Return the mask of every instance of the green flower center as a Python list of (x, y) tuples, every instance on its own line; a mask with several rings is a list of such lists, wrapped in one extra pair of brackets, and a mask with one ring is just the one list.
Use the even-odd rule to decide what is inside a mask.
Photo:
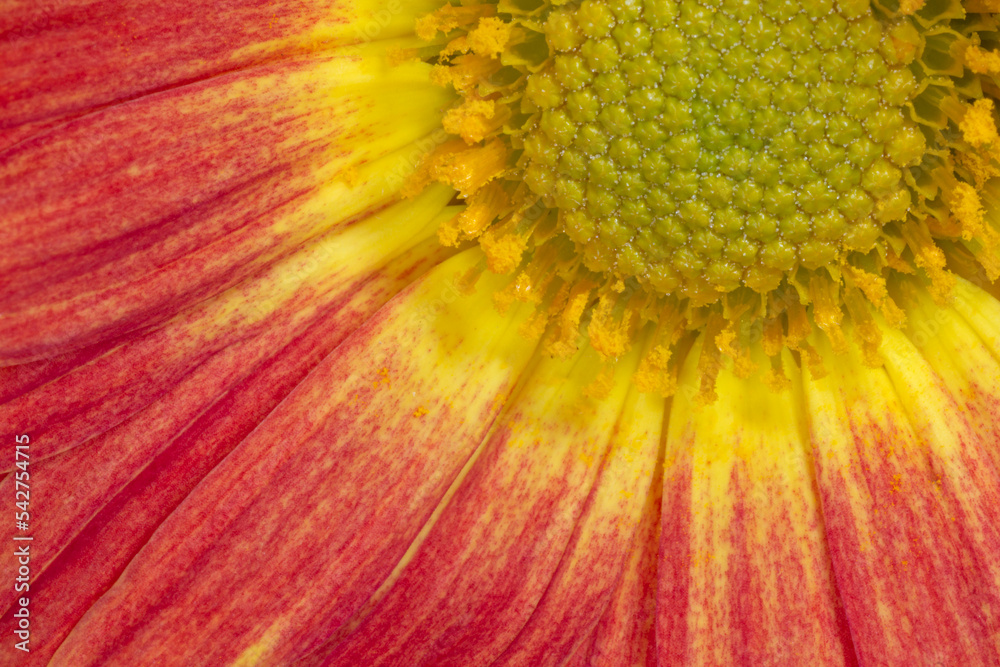
[(913, 29), (910, 21), (877, 20), (867, 1), (695, 0), (587, 0), (550, 13), (543, 27), (553, 57), (526, 79), (525, 100), (540, 112), (537, 123), (524, 134), (525, 180), (548, 206), (560, 208), (560, 228), (579, 245), (588, 269), (636, 279), (652, 291), (710, 302), (742, 285), (765, 288), (776, 276), (836, 263), (847, 251), (870, 251), (885, 223), (907, 218), (912, 195), (903, 178), (907, 167), (918, 164), (926, 151), (925, 136), (905, 111), (918, 85), (900, 48)]

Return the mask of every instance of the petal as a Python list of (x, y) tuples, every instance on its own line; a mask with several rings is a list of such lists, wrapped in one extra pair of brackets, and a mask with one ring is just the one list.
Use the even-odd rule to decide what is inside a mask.
[(657, 667), (657, 656), (655, 638), (657, 581), (663, 485), (663, 463), (661, 459), (651, 479), (652, 486), (647, 498), (642, 517), (631, 546), (629, 559), (610, 604), (598, 626), (585, 665), (620, 665)]
[(909, 336), (938, 376), (946, 384), (948, 392), (958, 404), (976, 438), (983, 443), (976, 452), (990, 461), (992, 469), (1000, 473), (1000, 332), (1000, 301), (964, 280), (960, 280), (949, 308), (940, 308), (924, 293), (907, 313), (912, 326)]
[[(339, 340), (334, 334), (343, 326), (338, 311), (320, 319), (301, 336), (256, 369), (191, 423), (142, 469), (140, 473), (105, 506), (44, 569), (36, 568), (31, 587), (33, 658), (43, 662), (49, 659), (85, 612), (112, 585), (138, 550), (149, 540), (154, 530), (212, 468), (216, 466), (291, 390)], [(62, 485), (43, 496), (36, 494), (34, 500), (65, 499), (70, 492), (77, 497), (81, 483), (93, 488), (92, 478), (78, 474), (92, 459), (90, 449), (80, 462), (70, 457), (59, 457), (59, 470), (43, 463), (36, 467), (38, 489)], [(65, 517), (45, 510), (50, 520), (40, 525), (51, 535), (50, 524), (80, 521), (76, 512)], [(0, 663), (15, 662), (14, 648), (10, 644), (0, 646)], [(132, 432), (141, 432), (149, 412), (137, 414)], [(7, 615), (0, 627), (12, 634), (15, 621)], [(100, 503), (85, 497), (92, 507)], [(51, 547), (51, 537), (44, 546)]]
[[(185, 381), (199, 366), (215, 364), (214, 381), (242, 370), (269, 354), (268, 344), (285, 344), (300, 334), (324, 309), (353, 307), (363, 312), (373, 312), (379, 301), (350, 304), (358, 287), (366, 283), (385, 261), (415, 245), (431, 241), (440, 214), (451, 193), (443, 187), (426, 193), (418, 202), (407, 201), (346, 229), (335, 230), (274, 265), (270, 270), (174, 318), (166, 326), (119, 347), (78, 368), (0, 406), (2, 421), (24, 432), (39, 434), (32, 449), (36, 460), (67, 450), (114, 426)], [(357, 326), (360, 320), (345, 313), (339, 324)], [(197, 394), (212, 396), (208, 385)]]
[[(805, 385), (811, 413), (814, 451), (830, 548), (839, 587), (862, 664), (915, 664), (921, 660), (947, 664), (995, 664), (1000, 658), (1000, 618), (1000, 568), (997, 564), (1000, 486), (991, 455), (995, 457), (997, 438), (980, 430), (980, 415), (967, 407), (976, 394), (964, 394), (948, 386), (960, 377), (951, 372), (958, 369), (971, 377), (984, 372), (962, 364), (986, 360), (971, 347), (968, 355), (956, 351), (946, 376), (937, 374), (926, 359), (944, 357), (928, 352), (926, 358), (902, 333), (885, 329), (882, 348), (886, 369), (865, 368), (856, 349), (839, 359), (829, 376), (818, 380), (806, 377)], [(909, 310), (910, 328), (917, 332), (936, 322), (936, 335), (946, 339), (960, 330), (958, 319), (946, 309), (936, 308), (936, 318), (927, 321), (919, 310)], [(948, 344), (928, 337), (924, 349)], [(990, 360), (990, 374), (997, 373), (995, 360)]]
[[(593, 645), (594, 637), (591, 635), (586, 643), (581, 643), (571, 656), (563, 663), (563, 667), (588, 667), (592, 664), (590, 655)], [(633, 663), (640, 665), (642, 663)]]
[[(655, 400), (646, 408), (645, 399), (632, 398), (629, 377), (639, 362), (637, 351), (616, 365), (614, 386), (606, 399), (587, 398), (584, 391), (601, 366), (597, 353), (587, 346), (572, 359), (553, 359), (540, 354), (496, 428), (421, 542), (414, 547), (399, 577), (355, 633), (338, 646), (312, 657), (311, 664), (356, 665), (400, 664), (419, 665), (476, 665), (494, 662), (528, 624), (533, 614), (574, 629), (597, 622), (599, 599), (606, 596), (615, 574), (595, 572), (595, 590), (587, 590), (586, 583), (566, 581), (559, 566), (570, 568), (593, 556), (572, 547), (574, 538), (583, 537), (576, 529), (589, 499), (600, 503), (603, 489), (593, 489), (601, 472), (620, 479), (635, 493), (645, 485), (655, 457), (659, 416)], [(557, 639), (547, 660), (558, 663), (565, 659), (577, 637)], [(574, 588), (584, 595), (580, 618), (574, 618), (564, 596)], [(536, 629), (528, 627), (525, 643), (516, 648), (532, 656), (538, 650)], [(610, 518), (592, 505), (597, 514), (583, 520), (583, 531)], [(634, 505), (625, 513), (629, 537), (635, 528)], [(622, 421), (623, 415), (637, 417), (636, 433)], [(625, 469), (630, 458), (637, 463), (638, 479)], [(606, 491), (613, 496), (622, 489), (609, 480)], [(508, 664), (526, 664), (513, 655), (500, 660)], [(621, 552), (614, 554), (612, 570), (620, 570)], [(543, 601), (551, 585), (554, 600)], [(614, 443), (617, 424), (623, 439)]]
[[(43, 617), (32, 629), (36, 641), (50, 633), (65, 634), (87, 607), (105, 589), (152, 532), (194, 485), (246, 435), (307, 371), (395, 293), (441, 256), (433, 237), (451, 193), (442, 188), (331, 235), (275, 267), (265, 278), (242, 286), (219, 298), (197, 318), (183, 319), (107, 355), (24, 397), (22, 414), (11, 417), (11, 424), (26, 423), (35, 410), (49, 413), (50, 421), (32, 428), (32, 454), (60, 450), (78, 428), (94, 436), (67, 453), (41, 461), (33, 457), (32, 512), (49, 520), (33, 525), (33, 607)], [(57, 553), (67, 581), (56, 581), (55, 609), (47, 609), (37, 590), (38, 578), (49, 579), (47, 564)], [(59, 413), (63, 404), (84, 403), (94, 394), (91, 409), (80, 415)], [(112, 407), (123, 416), (120, 424), (103, 423)], [(68, 555), (82, 552), (101, 555), (74, 560)], [(89, 541), (86, 534), (104, 534), (106, 541)], [(15, 597), (12, 591), (3, 593), (4, 608)], [(0, 560), (12, 564), (13, 554), (2, 554)], [(220, 402), (231, 409), (220, 413)], [(59, 644), (45, 644), (53, 652)]]
[(495, 664), (502, 665), (559, 665), (565, 657), (584, 648), (589, 650), (593, 633), (612, 600), (635, 551), (642, 553), (646, 545), (635, 540), (648, 538), (648, 534), (640, 533), (651, 485), (654, 479), (654, 465), (660, 449), (660, 434), (664, 417), (664, 400), (652, 394), (640, 394), (632, 387), (612, 438), (611, 447), (587, 504), (552, 580), (529, 621)]
[[(176, 312), (239, 282), (314, 238), (364, 212), (387, 204), (419, 157), (412, 156), (413, 142), (435, 130), (446, 94), (428, 82), (428, 68), (417, 63), (389, 68), (384, 55), (368, 46), (363, 50), (309, 57), (232, 73), (106, 109), (66, 124), (18, 146), (0, 162), (0, 203), (6, 215), (5, 233), (0, 241), (0, 270), (9, 282), (0, 303), (0, 363), (22, 362), (48, 357), (159, 323)], [(399, 96), (405, 94), (410, 112), (403, 120), (397, 114)]]
[(392, 0), (386, 3), (365, 0), (301, 2), (278, 5), (268, 0), (239, 0), (223, 3), (207, 0), (193, 0), (178, 6), (151, 0), (111, 0), (96, 3), (85, 0), (52, 1), (15, 0), (5, 3), (0, 22), (0, 37), (4, 42), (3, 63), (5, 84), (0, 91), (0, 151), (41, 129), (93, 109), (294, 54), (345, 44), (389, 38), (411, 33), (415, 18), (434, 9), (433, 2)]
[(671, 411), (664, 472), (663, 521), (660, 548), (657, 642), (661, 664), (707, 664), (840, 665), (852, 663), (850, 636), (839, 607), (810, 463), (802, 397), (798, 386), (776, 393), (755, 376), (742, 380), (724, 368), (718, 377), (718, 401), (704, 406), (698, 396), (698, 346), (686, 361), (681, 385)]
[(454, 280), (481, 260), (481, 252), (471, 251), (446, 262), (395, 298), (316, 368), (180, 505), (62, 644), (53, 661), (76, 665), (149, 663), (166, 658), (186, 664), (288, 662), (318, 646), (365, 601), (390, 572), (490, 426), (534, 348), (516, 334), (517, 320), (503, 319), (493, 309), (489, 284), (473, 298), (458, 298)]

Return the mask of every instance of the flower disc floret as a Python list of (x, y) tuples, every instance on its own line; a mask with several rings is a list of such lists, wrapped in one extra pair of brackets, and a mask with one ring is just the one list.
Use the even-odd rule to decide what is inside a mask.
[[(869, 251), (877, 238), (869, 231), (906, 214), (912, 198), (902, 170), (920, 161), (926, 146), (923, 135), (903, 107), (915, 90), (915, 79), (904, 61), (888, 63), (878, 50), (892, 35), (892, 22), (876, 19), (871, 9), (819, 1), (801, 3), (758, 3), (586, 0), (574, 8), (552, 13), (543, 28), (553, 55), (543, 68), (527, 75), (526, 102), (537, 110), (536, 121), (525, 134), (525, 167), (533, 176), (528, 182), (546, 204), (562, 210), (562, 230), (577, 243), (583, 256), (602, 258), (594, 269), (637, 280), (651, 290), (710, 301), (747, 283), (748, 279), (835, 261), (849, 251)], [(584, 170), (577, 160), (552, 161), (530, 148), (542, 141), (556, 153), (587, 156), (597, 166)], [(665, 185), (672, 196), (672, 210), (665, 212), (657, 185)]]

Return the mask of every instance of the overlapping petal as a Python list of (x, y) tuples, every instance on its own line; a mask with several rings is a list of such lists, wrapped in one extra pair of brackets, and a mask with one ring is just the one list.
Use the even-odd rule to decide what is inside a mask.
[[(435, 131), (446, 94), (429, 83), (427, 68), (417, 64), (389, 68), (383, 51), (370, 45), (363, 48), (307, 57), (240, 71), (98, 111), (24, 142), (3, 157), (0, 182), (6, 219), (0, 263), (7, 284), (0, 301), (0, 357), (5, 363), (30, 361), (155, 325), (175, 313), (233, 285), (352, 217), (388, 204), (420, 157), (412, 155), (413, 142)], [(396, 119), (395, 95), (386, 84), (406, 90), (412, 101), (410, 113), (403, 121)]]
[[(48, 564), (58, 553), (63, 567), (73, 570), (72, 554), (109, 550), (112, 554), (75, 561), (76, 569), (36, 629), (36, 636), (46, 636), (47, 627), (76, 620), (95, 595), (103, 591), (149, 535), (194, 485), (240, 441), (313, 366), (393, 295), (443, 257), (432, 237), (439, 222), (454, 213), (444, 207), (451, 194), (442, 190), (399, 205), (311, 244), (257, 279), (232, 290), (154, 332), (118, 348), (0, 407), (4, 422), (34, 434), (34, 514), (48, 518), (35, 526), (34, 581), (49, 582)], [(95, 533), (116, 538), (94, 543), (87, 535)], [(3, 596), (4, 608), (14, 599), (11, 590)], [(81, 588), (81, 600), (75, 600), (68, 591)], [(5, 553), (2, 560), (13, 563), (13, 553)], [(96, 571), (82, 578), (80, 568)], [(10, 476), (1, 485), (14, 487)]]
[(597, 353), (586, 347), (570, 360), (539, 357), (514, 395), (498, 425), (389, 590), (351, 636), (314, 659), (316, 664), (351, 665), (374, 663), (444, 665), (497, 664), (558, 664), (599, 620), (619, 575), (649, 487), (649, 477), (656, 459), (663, 411), (661, 399), (639, 396), (627, 379), (638, 363), (637, 352), (619, 364), (611, 394), (599, 400), (586, 396), (586, 389), (601, 366)]
[[(501, 665), (559, 665), (565, 656), (590, 651), (592, 637), (612, 602), (615, 592), (630, 575), (634, 551), (641, 554), (648, 535), (644, 532), (646, 512), (660, 497), (652, 488), (658, 478), (654, 473), (664, 416), (663, 399), (651, 394), (641, 394), (632, 388), (613, 432), (609, 451), (600, 469), (592, 491), (557, 570), (529, 621), (495, 663)], [(636, 644), (627, 642), (630, 649)]]
[(910, 310), (911, 330), (918, 333), (937, 321), (936, 340), (912, 334), (926, 345), (924, 354), (898, 331), (884, 331), (885, 369), (866, 368), (855, 350), (842, 357), (826, 378), (804, 380), (812, 421), (813, 450), (831, 557), (861, 663), (905, 664), (920, 660), (950, 664), (990, 665), (998, 660), (997, 612), (1000, 583), (995, 555), (1000, 545), (997, 529), (998, 478), (994, 464), (998, 442), (995, 433), (984, 432), (980, 411), (994, 402), (995, 383), (970, 392), (970, 379), (997, 372), (996, 360), (982, 354), (982, 345), (966, 334), (964, 350), (956, 350), (939, 375), (927, 359), (943, 360), (929, 348), (948, 349), (947, 338), (961, 330), (960, 319), (952, 309), (933, 306), (926, 313)]
[(651, 478), (651, 487), (643, 509), (641, 519), (629, 548), (629, 557), (607, 609), (593, 633), (592, 642), (581, 646), (572, 657), (570, 664), (593, 665), (632, 665), (654, 667), (658, 664), (655, 643), (657, 577), (658, 555), (660, 540), (663, 465), (660, 460)]
[(0, 92), (0, 152), (39, 131), (95, 109), (290, 56), (344, 45), (411, 34), (414, 19), (434, 8), (434, 2), (416, 1), (325, 0), (279, 4), (267, 0), (195, 1), (177, 5), (150, 0), (112, 0), (104, 3), (85, 0), (12, 0), (5, 3), (0, 18), (0, 39), (4, 44), (2, 63), (5, 84)]
[[(192, 664), (279, 662), (296, 658), (318, 647), (365, 602), (394, 567), (488, 429), (535, 347), (516, 334), (517, 319), (504, 320), (493, 309), (488, 291), (473, 300), (459, 299), (453, 281), (478, 260), (476, 253), (455, 257), (404, 291), (336, 349), (184, 500), (62, 645), (54, 659), (78, 665), (170, 660)], [(477, 318), (457, 318), (458, 312), (475, 313)]]

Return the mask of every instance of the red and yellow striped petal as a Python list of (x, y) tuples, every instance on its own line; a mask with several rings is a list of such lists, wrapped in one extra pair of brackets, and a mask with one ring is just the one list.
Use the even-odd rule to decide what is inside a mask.
[(558, 568), (528, 622), (494, 664), (515, 667), (522, 665), (561, 665), (568, 655), (589, 650), (593, 633), (615, 596), (616, 590), (629, 575), (634, 548), (646, 545), (635, 540), (649, 538), (642, 531), (658, 452), (664, 415), (664, 399), (651, 394), (641, 394), (632, 386), (614, 430), (609, 451)]
[[(418, 245), (428, 261), (441, 256), (433, 250), (433, 234), (451, 193), (444, 188), (426, 192), (419, 200), (405, 202), (344, 229), (338, 229), (305, 246), (265, 272), (180, 315), (161, 328), (121, 346), (0, 406), (2, 422), (25, 432), (39, 433), (32, 451), (40, 459), (71, 448), (111, 428), (185, 381), (198, 366), (223, 364), (212, 373), (220, 381), (228, 374), (237, 373), (268, 355), (272, 345), (279, 348), (304, 331), (325, 309), (354, 307), (370, 315), (381, 302), (366, 303), (357, 292), (386, 261)], [(240, 347), (246, 348), (240, 360), (221, 361)], [(344, 315), (343, 324), (353, 321), (355, 328), (361, 320)], [(207, 386), (197, 394), (212, 395)], [(183, 401), (173, 406), (180, 412)]]
[[(19, 145), (0, 162), (0, 191), (4, 196), (5, 232), (0, 242), (0, 269), (8, 284), (0, 301), (0, 363), (10, 364), (45, 358), (160, 323), (173, 314), (231, 286), (355, 216), (389, 203), (421, 156), (412, 143), (435, 131), (448, 95), (428, 82), (428, 68), (417, 63), (389, 67), (381, 50), (370, 47), (286, 61), (216, 77), (99, 111)], [(405, 91), (411, 102), (407, 116), (398, 117), (398, 91)]]
[(280, 4), (267, 0), (192, 0), (181, 5), (148, 0), (110, 0), (96, 3), (88, 0), (7, 0), (0, 16), (0, 39), (4, 44), (2, 63), (5, 84), (0, 90), (0, 152), (43, 129), (96, 109), (297, 54), (349, 44), (396, 37), (412, 33), (414, 19), (432, 10), (436, 4), (425, 0), (377, 2), (370, 0), (324, 0)]
[(580, 658), (582, 664), (611, 667), (617, 665), (626, 665), (638, 667), (657, 667), (658, 661), (655, 638), (658, 559), (660, 540), (661, 512), (663, 485), (663, 464), (660, 460), (651, 479), (652, 486), (647, 498), (642, 517), (631, 545), (629, 559), (607, 610), (595, 630), (593, 643), (584, 657)]
[[(335, 310), (314, 321), (307, 331), (284, 348), (273, 350), (274, 357), (256, 368), (229, 391), (221, 394), (212, 406), (183, 428), (182, 432), (142, 468), (141, 472), (83, 527), (44, 570), (38, 567), (30, 585), (33, 613), (32, 637), (37, 643), (32, 650), (33, 659), (45, 662), (92, 604), (107, 590), (157, 527), (203, 477), (264, 419), (267, 415), (341, 339), (336, 334), (345, 331), (345, 319)], [(82, 484), (92, 487), (91, 477), (80, 475), (81, 463), (70, 459), (64, 463), (58, 458), (61, 467), (68, 465), (73, 475), (54, 474), (64, 484), (52, 497), (56, 498)], [(11, 645), (0, 646), (0, 662), (18, 660)], [(147, 412), (138, 413), (130, 431), (142, 433)], [(53, 478), (47, 463), (36, 468), (42, 481)], [(7, 618), (0, 628), (13, 632), (13, 619)], [(369, 285), (359, 285), (359, 296), (370, 293)], [(48, 523), (58, 523), (54, 520), (41, 525), (51, 534)], [(59, 521), (78, 519), (76, 513)]]
[(884, 330), (882, 350), (886, 369), (865, 368), (856, 349), (837, 358), (828, 377), (817, 380), (806, 377), (805, 388), (813, 419), (812, 437), (825, 526), (839, 588), (861, 664), (914, 664), (923, 660), (942, 664), (987, 665), (1000, 661), (1000, 566), (995, 559), (1000, 545), (1000, 479), (995, 466), (997, 441), (993, 425), (982, 420), (982, 410), (995, 403), (996, 384), (976, 387), (970, 380), (998, 375), (997, 363), (952, 310), (935, 306), (931, 309), (915, 308), (908, 312), (910, 334), (922, 343), (922, 351), (898, 331)]
[(663, 511), (657, 605), (657, 646), (661, 664), (714, 665), (743, 664), (802, 665), (851, 665), (852, 651), (847, 625), (839, 606), (812, 474), (801, 389), (796, 386), (775, 394), (757, 376), (742, 380), (723, 368), (718, 377), (718, 400), (708, 405), (699, 404), (698, 345), (688, 358), (671, 412), (664, 472)]
[[(657, 449), (663, 402), (636, 396), (628, 378), (638, 363), (637, 351), (617, 365), (611, 393), (604, 399), (589, 398), (584, 391), (601, 369), (598, 354), (588, 347), (568, 361), (540, 355), (492, 434), (421, 542), (413, 550), (383, 598), (345, 642), (313, 657), (312, 664), (350, 665), (375, 664), (450, 665), (525, 664), (544, 656), (543, 664), (560, 663), (571, 651), (581, 629), (596, 623), (623, 565), (623, 545), (611, 546), (606, 540), (623, 535), (626, 545), (632, 536)], [(553, 639), (545, 655), (534, 625), (534, 621), (563, 626), (571, 635)], [(595, 557), (582, 551), (587, 534), (598, 540), (594, 548), (607, 548), (608, 563), (584, 575), (580, 573)], [(566, 609), (575, 594), (579, 609)], [(577, 576), (593, 576), (593, 581), (573, 581)]]
[(171, 514), (113, 585), (73, 630), (53, 659), (68, 664), (141, 664), (167, 659), (189, 664), (252, 664), (290, 661), (318, 647), (365, 602), (391, 571), (489, 428), (534, 348), (517, 334), (518, 318), (501, 318), (492, 308), (490, 283), (473, 298), (460, 298), (454, 281), (482, 258), (476, 250), (451, 259), (396, 297), (316, 368)]
[[(455, 211), (442, 208), (452, 195), (442, 188), (333, 233), (272, 268), (265, 276), (234, 289), (158, 331), (116, 349), (1, 408), (3, 423), (29, 425), (33, 443), (33, 512), (48, 519), (34, 526), (33, 587), (50, 580), (49, 562), (57, 553), (71, 580), (57, 581), (58, 595), (33, 629), (37, 639), (64, 631), (110, 583), (152, 531), (215, 463), (222, 459), (316, 363), (398, 291), (442, 257), (433, 234), (440, 223)], [(65, 552), (109, 551), (103, 557), (83, 558), (71, 566)], [(220, 403), (241, 406), (243, 416), (220, 410)], [(106, 536), (107, 542), (91, 542), (85, 535), (97, 532)], [(146, 487), (166, 487), (162, 496), (151, 495)], [(1, 597), (4, 608), (13, 598), (13, 590)], [(199, 452), (196, 464), (190, 461), (189, 447)], [(12, 562), (12, 554), (3, 554), (0, 561)], [(36, 611), (45, 606), (34, 596)], [(188, 460), (178, 469), (176, 459)], [(14, 485), (9, 477), (0, 486)], [(134, 495), (145, 500), (136, 506)]]

